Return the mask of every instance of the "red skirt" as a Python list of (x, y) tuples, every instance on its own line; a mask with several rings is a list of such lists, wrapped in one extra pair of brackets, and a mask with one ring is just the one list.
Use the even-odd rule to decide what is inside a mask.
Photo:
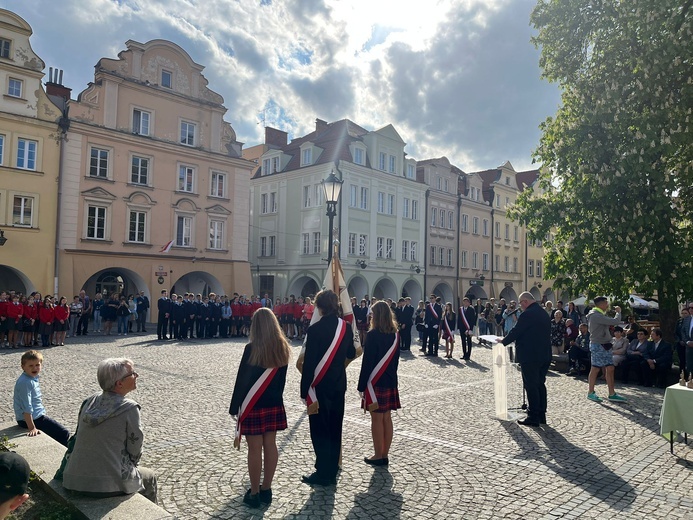
[(287, 429), (287, 420), (284, 406), (274, 406), (276, 407), (254, 408), (243, 421), (241, 425), (241, 435), (261, 435), (267, 432), (283, 430)]
[[(373, 413), (383, 413), (387, 411), (400, 409), (401, 407), (398, 390), (397, 388), (387, 388), (375, 386), (374, 388), (378, 405), (378, 409)], [(361, 407), (364, 408), (364, 403), (362, 399)]]

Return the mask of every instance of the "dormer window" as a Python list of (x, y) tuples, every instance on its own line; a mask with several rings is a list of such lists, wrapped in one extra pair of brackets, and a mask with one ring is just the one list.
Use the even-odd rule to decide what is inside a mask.
[(280, 161), (280, 156), (276, 156), (272, 157), (263, 159), (262, 166), (262, 175), (268, 175), (272, 173), (276, 173), (281, 170)]
[(11, 45), (11, 41), (3, 38), (0, 38), (0, 58), (10, 59)]
[(510, 184), (510, 178), (506, 176), (505, 180), (505, 184), (509, 186)]
[(172, 89), (172, 72), (167, 70), (162, 70), (161, 75), (161, 85), (162, 87)]
[(415, 175), (415, 168), (413, 164), (408, 164), (407, 167), (407, 178), (412, 179), (414, 179)]
[(364, 157), (364, 153), (363, 149), (359, 148), (355, 148), (354, 151), (354, 163), (361, 165), (365, 165)]
[(301, 165), (304, 166), (311, 165), (312, 163), (312, 148), (307, 148), (302, 150), (301, 155)]

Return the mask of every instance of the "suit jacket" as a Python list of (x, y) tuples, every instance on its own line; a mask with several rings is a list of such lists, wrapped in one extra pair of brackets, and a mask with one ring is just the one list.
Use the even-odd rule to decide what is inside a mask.
[[(335, 335), (337, 327), (337, 316), (333, 315), (323, 316), (320, 320), (309, 327), (307, 331), (305, 355), (300, 386), (300, 397), (305, 399), (314, 377), (315, 369), (330, 345)], [(343, 339), (325, 375), (321, 381), (315, 388), (319, 400), (321, 395), (333, 397), (345, 394), (347, 385), (345, 365), (346, 359), (354, 359), (356, 355), (353, 339), (353, 333), (351, 327), (347, 326)]]
[(673, 352), (672, 345), (662, 340), (661, 340), (656, 348), (653, 341), (648, 342), (647, 349), (643, 355), (643, 359), (653, 359), (656, 365), (670, 368), (673, 361)]
[(413, 306), (409, 305), (405, 305), (401, 310), (401, 318), (399, 324), (404, 326), (403, 329), (410, 329), (413, 322), (414, 310)]
[(688, 341), (693, 341), (693, 337), (691, 334), (691, 320), (693, 320), (693, 316), (688, 316), (682, 320), (680, 327), (677, 328), (677, 339), (685, 345)]
[(167, 298), (161, 298), (160, 297), (157, 303), (157, 308), (159, 313), (163, 318), (163, 315), (171, 312), (171, 300)]
[(435, 314), (437, 314), (437, 317), (435, 316), (430, 307), (430, 303), (427, 303), (425, 307), (425, 314), (424, 323), (430, 327), (440, 324), (443, 312), (442, 306), (440, 304), (436, 303), (433, 304), (433, 308), (435, 309)]
[[(466, 308), (460, 307), (457, 318), (457, 328), (460, 332), (462, 334), (468, 330), (473, 330), (473, 328), (476, 324), (477, 320), (477, 316), (476, 312), (471, 305)], [(462, 313), (463, 311), (469, 325), (469, 328), (467, 327), (463, 318), (462, 317)]]
[(505, 346), (514, 341), (516, 346), (516, 358), (519, 364), (540, 364), (550, 362), (552, 357), (551, 344), (551, 318), (538, 303), (534, 302), (521, 314), (516, 325), (504, 338), (502, 342)]

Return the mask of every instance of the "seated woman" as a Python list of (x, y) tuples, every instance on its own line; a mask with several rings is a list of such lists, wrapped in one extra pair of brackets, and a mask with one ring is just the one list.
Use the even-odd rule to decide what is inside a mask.
[(73, 450), (67, 458), (62, 476), (65, 489), (96, 497), (108, 497), (139, 492), (155, 504), (157, 497), (157, 480), (153, 471), (137, 465), (142, 454), (143, 435), (140, 417), (140, 406), (134, 400), (124, 397), (136, 388), (138, 375), (131, 360), (123, 358), (112, 358), (101, 361), (97, 369), (97, 379), (104, 392), (98, 392), (84, 401), (80, 409)]

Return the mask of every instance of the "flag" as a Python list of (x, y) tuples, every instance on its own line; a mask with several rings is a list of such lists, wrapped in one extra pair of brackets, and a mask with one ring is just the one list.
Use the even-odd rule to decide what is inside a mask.
[(159, 252), (162, 253), (168, 253), (174, 243), (174, 241), (172, 240), (165, 245), (163, 247)]

